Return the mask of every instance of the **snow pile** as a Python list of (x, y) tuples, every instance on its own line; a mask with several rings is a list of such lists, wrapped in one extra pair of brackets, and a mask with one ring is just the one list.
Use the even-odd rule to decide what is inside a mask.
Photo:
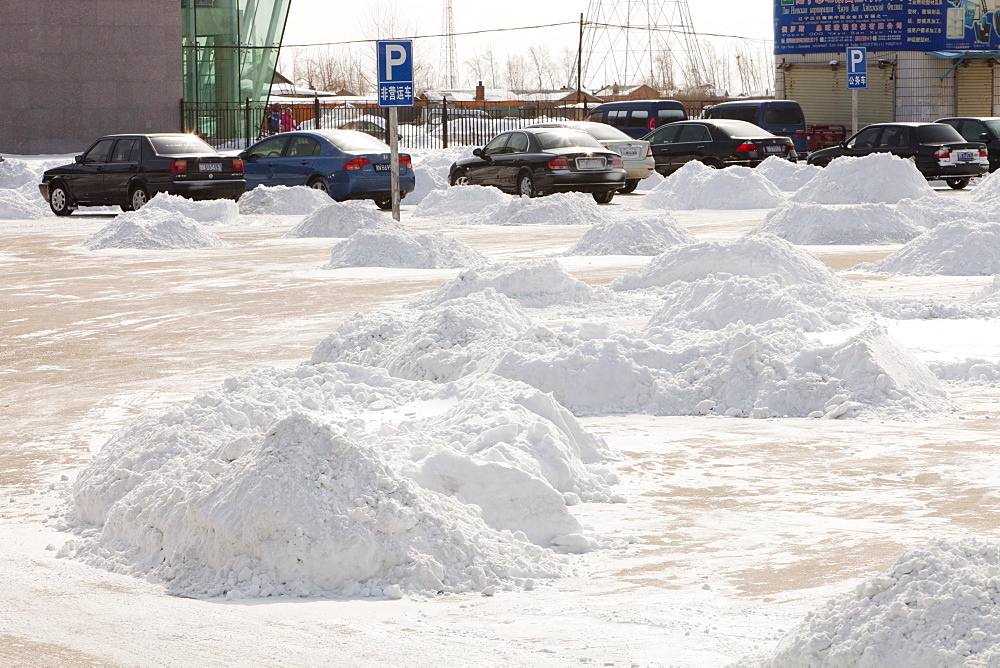
[(535, 328), (496, 363), (494, 373), (530, 384), (553, 397), (576, 415), (644, 413), (658, 415), (716, 414), (737, 417), (855, 417), (874, 410), (887, 414), (933, 413), (954, 408), (931, 371), (875, 323), (838, 344), (818, 345), (793, 328), (737, 324), (718, 331), (688, 331), (654, 327), (639, 335), (617, 332), (595, 337), (563, 331), (558, 334)]
[(312, 355), (312, 364), (337, 361), (385, 368), (393, 377), (440, 382), (452, 381), (475, 372), (487, 372), (490, 363), (500, 355), (507, 345), (532, 327), (530, 319), (516, 302), (490, 288), (478, 293), (446, 301), (439, 305), (425, 309), (415, 308), (355, 315), (317, 346)]
[(242, 597), (344, 595), (400, 597), (405, 592), (429, 594), (533, 586), (532, 579), (555, 577), (563, 571), (561, 558), (529, 541), (577, 552), (596, 546), (566, 508), (581, 500), (608, 501), (615, 476), (599, 465), (613, 456), (602, 439), (586, 432), (568, 412), (534, 389), (497, 377), (440, 385), (389, 378), (383, 371), (343, 364), (317, 364), (286, 370), (256, 370), (226, 380), (223, 387), (159, 414), (147, 413), (130, 422), (103, 447), (74, 485), (75, 520), (81, 537), (67, 543), (59, 553), (94, 565), (163, 582), (171, 594), (199, 597)]
[(110, 223), (84, 242), (83, 246), (91, 250), (114, 248), (155, 250), (208, 248), (221, 247), (225, 245), (218, 237), (193, 220), (179, 213), (142, 207), (139, 211), (122, 213)]
[(756, 170), (783, 191), (788, 192), (795, 192), (820, 173), (820, 168), (802, 162), (797, 164), (775, 156), (770, 156), (757, 166)]
[(602, 221), (607, 218), (591, 195), (575, 192), (571, 193), (558, 193), (539, 198), (518, 197), (494, 204), (483, 211), (481, 217), (468, 221), (476, 224), (497, 225), (542, 225), (575, 224), (591, 225)]
[(810, 253), (770, 234), (749, 235), (730, 242), (705, 242), (677, 247), (660, 255), (643, 268), (614, 280), (609, 287), (617, 291), (666, 286), (676, 281), (694, 281), (713, 274), (726, 274), (759, 277), (771, 274), (781, 274), (787, 283), (808, 282), (826, 284), (839, 281), (835, 274)]
[(663, 175), (654, 170), (650, 175), (641, 180), (637, 186), (637, 190), (652, 190), (661, 184), (666, 179)]
[(401, 228), (390, 216), (372, 208), (368, 205), (357, 201), (349, 201), (342, 203), (335, 202), (326, 204), (307, 215), (303, 220), (284, 235), (288, 238), (304, 238), (308, 237), (339, 238), (348, 237), (361, 229)]
[(436, 232), (425, 234), (414, 233), (402, 226), (386, 226), (373, 229), (362, 229), (335, 246), (331, 252), (331, 261), (323, 268), (332, 269), (347, 267), (379, 267), (410, 268), (459, 268), (472, 267), (488, 263), (485, 257), (462, 240)]
[(817, 175), (790, 197), (792, 202), (826, 204), (895, 203), (903, 199), (914, 199), (936, 195), (912, 162), (887, 153), (876, 153), (862, 158), (841, 157), (834, 160)]
[(1000, 549), (995, 541), (970, 538), (958, 541), (936, 539), (905, 551), (889, 571), (859, 584), (854, 591), (832, 600), (809, 615), (803, 623), (783, 640), (767, 664), (771, 668), (798, 666), (912, 666), (959, 667), (1000, 665), (1000, 582)]
[(583, 235), (580, 240), (563, 254), (568, 256), (623, 255), (657, 255), (675, 246), (696, 243), (697, 239), (668, 213), (662, 211), (654, 212), (631, 212), (628, 217), (610, 220), (595, 225)]
[(235, 201), (227, 199), (219, 199), (196, 201), (179, 196), (165, 193), (159, 193), (150, 200), (143, 208), (148, 210), (182, 215), (187, 218), (203, 224), (235, 224), (239, 222), (239, 207)]
[(951, 222), (939, 225), (911, 241), (898, 251), (880, 261), (858, 265), (852, 269), (882, 273), (925, 276), (932, 275), (991, 275), (1000, 274), (1000, 223), (979, 223)]
[(458, 186), (430, 192), (413, 211), (415, 217), (444, 216), (451, 220), (458, 216), (467, 216), (481, 213), (493, 205), (505, 205), (515, 199), (512, 195), (508, 195), (493, 187), (473, 186)]
[(929, 368), (939, 380), (969, 384), (996, 386), (1000, 381), (1000, 363), (979, 358), (966, 358), (968, 359), (946, 362), (932, 361), (927, 364)]
[(41, 199), (38, 186), (42, 181), (44, 171), (73, 161), (71, 157), (64, 158), (37, 160), (39, 159), (26, 160), (7, 157), (0, 164), (0, 190), (16, 190), (24, 197), (29, 200)]
[(406, 195), (405, 204), (420, 204), (431, 191), (438, 190), (446, 190), (449, 186), (449, 177), (451, 165), (458, 160), (471, 155), (470, 147), (459, 147), (458, 148), (425, 150), (410, 150), (416, 182), (414, 191)]
[(284, 215), (303, 215), (308, 214), (323, 206), (330, 204), (331, 200), (330, 196), (323, 191), (305, 186), (258, 186), (240, 196), (238, 203), (240, 213), (251, 215), (267, 214)]
[(824, 205), (789, 202), (768, 213), (764, 220), (750, 234), (769, 233), (795, 244), (806, 245), (840, 244), (851, 245), (904, 243), (918, 236), (922, 231), (906, 216), (887, 204)]
[(761, 174), (750, 168), (737, 166), (719, 170), (711, 168), (697, 161), (690, 161), (645, 195), (639, 205), (647, 209), (749, 209), (770, 208), (785, 202), (785, 196), (777, 187)]
[(936, 195), (916, 199), (906, 199), (899, 201), (896, 205), (898, 211), (909, 218), (917, 225), (924, 228), (933, 228), (940, 224), (948, 222), (993, 222), (1000, 221), (1000, 214), (996, 213), (994, 207), (981, 205), (968, 200), (951, 197), (944, 197)]
[(45, 203), (36, 190), (34, 198), (29, 198), (16, 189), (0, 189), (0, 219), (32, 219), (44, 217), (49, 210)]
[(1000, 175), (996, 172), (994, 172), (978, 180), (978, 184), (972, 190), (968, 199), (976, 203), (995, 209), (1000, 205)]
[(490, 288), (528, 307), (543, 307), (561, 303), (586, 303), (596, 298), (606, 296), (606, 289), (592, 287), (568, 274), (556, 260), (540, 259), (515, 262), (495, 263), (462, 272), (457, 278), (445, 283), (414, 304), (421, 307), (433, 307), (453, 299), (484, 291)]
[(685, 330), (704, 329), (719, 330), (738, 323), (755, 325), (775, 320), (782, 320), (804, 331), (822, 331), (853, 323), (857, 316), (871, 314), (860, 300), (849, 295), (837, 282), (788, 284), (781, 274), (771, 274), (760, 277), (730, 276), (723, 274), (716, 274), (697, 281), (677, 281), (663, 295), (663, 306), (650, 318), (649, 327), (668, 327)]

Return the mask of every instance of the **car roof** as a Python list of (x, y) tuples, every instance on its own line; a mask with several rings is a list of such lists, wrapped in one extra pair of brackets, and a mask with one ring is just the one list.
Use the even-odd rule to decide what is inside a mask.
[(643, 106), (655, 104), (661, 104), (676, 105), (683, 108), (683, 104), (679, 100), (659, 99), (648, 99), (644, 100), (629, 100), (608, 102), (597, 105), (594, 109), (605, 107), (616, 107), (639, 106)]
[(946, 120), (968, 120), (987, 121), (1000, 120), (1000, 117), (996, 117), (988, 116), (984, 117), (970, 116), (950, 116), (939, 118), (936, 122), (940, 122)]
[(865, 127), (880, 126), (891, 126), (914, 127), (921, 127), (923, 126), (939, 124), (935, 122), (887, 122), (883, 123), (874, 123)]
[(749, 99), (747, 100), (734, 100), (723, 102), (713, 105), (712, 108), (723, 107), (729, 107), (743, 105), (759, 105), (767, 103), (790, 104), (798, 105), (799, 104), (796, 100), (778, 99)]

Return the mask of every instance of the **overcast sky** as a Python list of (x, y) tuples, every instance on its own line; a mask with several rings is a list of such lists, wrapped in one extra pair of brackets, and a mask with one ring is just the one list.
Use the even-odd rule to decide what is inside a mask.
[[(332, 2), (328, 0), (292, 0), (284, 41), (285, 45), (334, 42), (365, 38), (370, 6), (379, 2), (395, 7), (402, 20), (413, 26), (418, 34), (437, 34), (441, 32), (443, 0), (357, 0), (353, 2)], [(581, 13), (586, 13), (589, 2), (585, 0), (453, 0), (455, 31), (460, 32), (578, 21)], [(772, 18), (773, 0), (687, 0), (695, 30), (700, 33), (722, 34), (770, 40), (773, 36)], [(576, 50), (578, 26), (562, 27), (456, 37), (458, 65), (478, 51), (491, 49), (501, 57), (512, 51), (522, 50), (533, 44), (545, 44), (554, 55), (567, 46)], [(423, 50), (438, 63), (440, 39), (428, 39)], [(618, 0), (623, 7), (626, 0)]]

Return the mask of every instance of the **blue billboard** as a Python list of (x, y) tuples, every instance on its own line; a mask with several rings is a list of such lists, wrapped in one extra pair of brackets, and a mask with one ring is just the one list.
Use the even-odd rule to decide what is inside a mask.
[(775, 53), (843, 52), (848, 46), (864, 46), (870, 51), (996, 50), (1000, 44), (1000, 0), (889, 0), (862, 2), (851, 0), (774, 0)]

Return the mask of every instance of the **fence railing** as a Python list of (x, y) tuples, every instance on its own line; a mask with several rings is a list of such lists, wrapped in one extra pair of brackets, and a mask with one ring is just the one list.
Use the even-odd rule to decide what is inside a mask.
[[(438, 103), (398, 110), (398, 135), (401, 149), (444, 148), (451, 146), (480, 146), (502, 131), (548, 120), (582, 120), (587, 116), (583, 108), (554, 106), (550, 104), (515, 105)], [(281, 130), (281, 126), (274, 127), (271, 122), (272, 109), (268, 104), (248, 101), (243, 104), (223, 104), (181, 103), (181, 118), (184, 131), (198, 134), (215, 147), (226, 150), (242, 149), (258, 139)], [(388, 110), (373, 106), (351, 106), (324, 104), (318, 98), (294, 103), (282, 103), (280, 111), (288, 111), (298, 129), (350, 129), (362, 131), (388, 142)]]

